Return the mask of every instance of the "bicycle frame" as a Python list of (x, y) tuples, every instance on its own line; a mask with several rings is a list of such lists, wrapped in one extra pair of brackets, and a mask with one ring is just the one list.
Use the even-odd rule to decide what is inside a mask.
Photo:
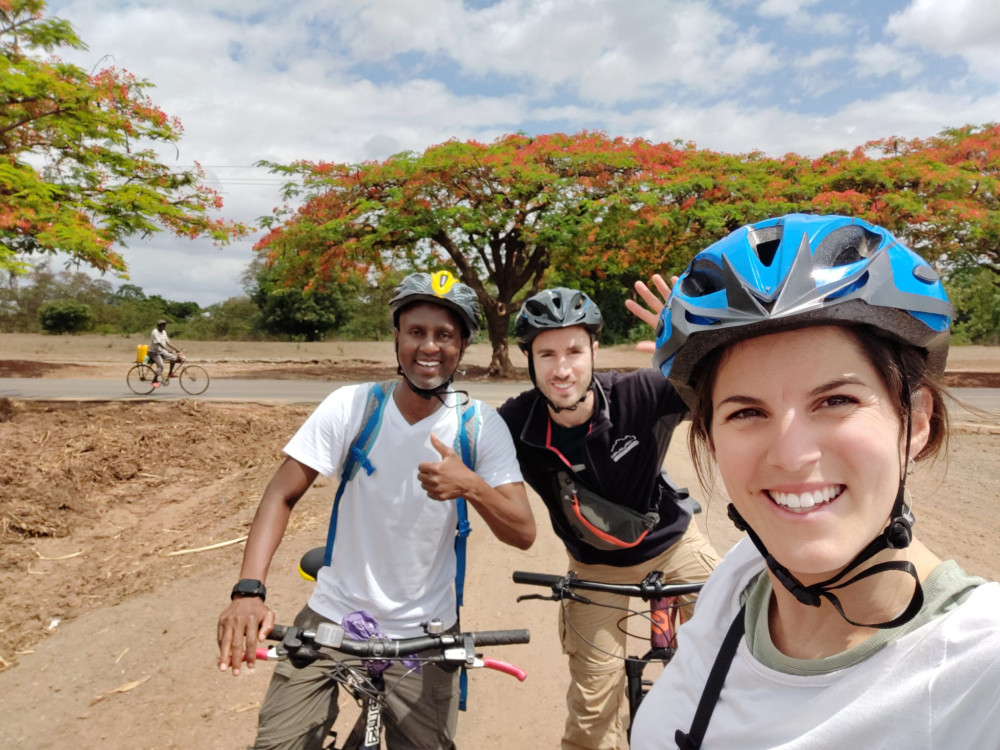
[(680, 597), (700, 592), (705, 582), (669, 584), (662, 583), (662, 572), (653, 570), (638, 584), (619, 584), (579, 579), (573, 572), (560, 576), (515, 570), (512, 577), (515, 583), (550, 587), (553, 593), (549, 596), (534, 594), (518, 596), (517, 602), (529, 599), (560, 601), (568, 599), (597, 606), (603, 606), (579, 594), (575, 590), (601, 592), (639, 598), (650, 603), (649, 613), (631, 611), (624, 619), (632, 615), (647, 616), (650, 622), (650, 649), (641, 657), (630, 655), (623, 657), (626, 676), (626, 691), (629, 708), (630, 725), (641, 702), (653, 682), (643, 679), (644, 670), (652, 662), (668, 663), (676, 651), (676, 630), (680, 622)]

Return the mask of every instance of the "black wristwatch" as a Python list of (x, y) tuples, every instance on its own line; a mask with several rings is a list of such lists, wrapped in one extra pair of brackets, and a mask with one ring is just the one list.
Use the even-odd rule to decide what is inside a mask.
[(254, 579), (241, 579), (234, 587), (231, 594), (231, 599), (238, 597), (259, 597), (262, 601), (266, 601), (266, 588), (261, 581)]

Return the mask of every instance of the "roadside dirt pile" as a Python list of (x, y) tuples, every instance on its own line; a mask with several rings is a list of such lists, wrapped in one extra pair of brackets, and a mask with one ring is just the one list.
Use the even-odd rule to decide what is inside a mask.
[(147, 403), (51, 404), (0, 400), (0, 442), (5, 456), (0, 468), (0, 580), (4, 605), (0, 610), (0, 656), (9, 662), (52, 628), (53, 621), (77, 616), (80, 612), (118, 603), (185, 561), (184, 556), (164, 557), (171, 552), (225, 541), (249, 521), (264, 485), (281, 458), (280, 448), (310, 411), (310, 407), (276, 407), (184, 401), (167, 404)]

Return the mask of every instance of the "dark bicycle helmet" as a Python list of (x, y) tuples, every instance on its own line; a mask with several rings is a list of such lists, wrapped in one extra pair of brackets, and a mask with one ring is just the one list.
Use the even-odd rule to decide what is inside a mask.
[(440, 305), (456, 313), (464, 324), (468, 338), (474, 337), (479, 330), (480, 306), (475, 293), (468, 285), (460, 282), (447, 270), (441, 270), (432, 274), (420, 272), (411, 274), (404, 278), (397, 288), (389, 304), (394, 327), (398, 329), (400, 312), (407, 305), (418, 302), (427, 302)]
[(594, 336), (598, 335), (603, 327), (603, 318), (597, 305), (583, 292), (562, 287), (542, 291), (525, 301), (515, 323), (515, 337), (522, 351), (528, 353), (533, 339), (540, 333), (546, 330), (580, 326)]
[(935, 269), (883, 228), (849, 217), (793, 214), (742, 227), (698, 254), (677, 282), (668, 305), (661, 311), (653, 361), (690, 405), (693, 395), (691, 378), (699, 362), (713, 350), (736, 341), (788, 329), (821, 324), (864, 324), (888, 337), (926, 350), (930, 371), (940, 375), (944, 370), (953, 311)]

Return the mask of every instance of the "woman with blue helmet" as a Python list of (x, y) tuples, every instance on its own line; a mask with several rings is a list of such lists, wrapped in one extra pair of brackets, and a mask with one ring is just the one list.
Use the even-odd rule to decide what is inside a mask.
[(883, 228), (848, 217), (790, 215), (741, 228), (698, 255), (682, 275), (660, 316), (654, 360), (692, 409), (690, 444), (703, 479), (713, 461), (730, 498), (729, 515), (748, 536), (733, 547), (703, 589), (694, 618), (680, 630), (678, 653), (641, 706), (632, 735), (632, 748), (834, 748), (857, 747), (957, 748), (1000, 747), (992, 720), (1000, 708), (1000, 586), (966, 574), (954, 561), (942, 561), (915, 537), (906, 476), (914, 463), (936, 456), (946, 436), (948, 419), (938, 378), (944, 372), (952, 310), (935, 270)]

